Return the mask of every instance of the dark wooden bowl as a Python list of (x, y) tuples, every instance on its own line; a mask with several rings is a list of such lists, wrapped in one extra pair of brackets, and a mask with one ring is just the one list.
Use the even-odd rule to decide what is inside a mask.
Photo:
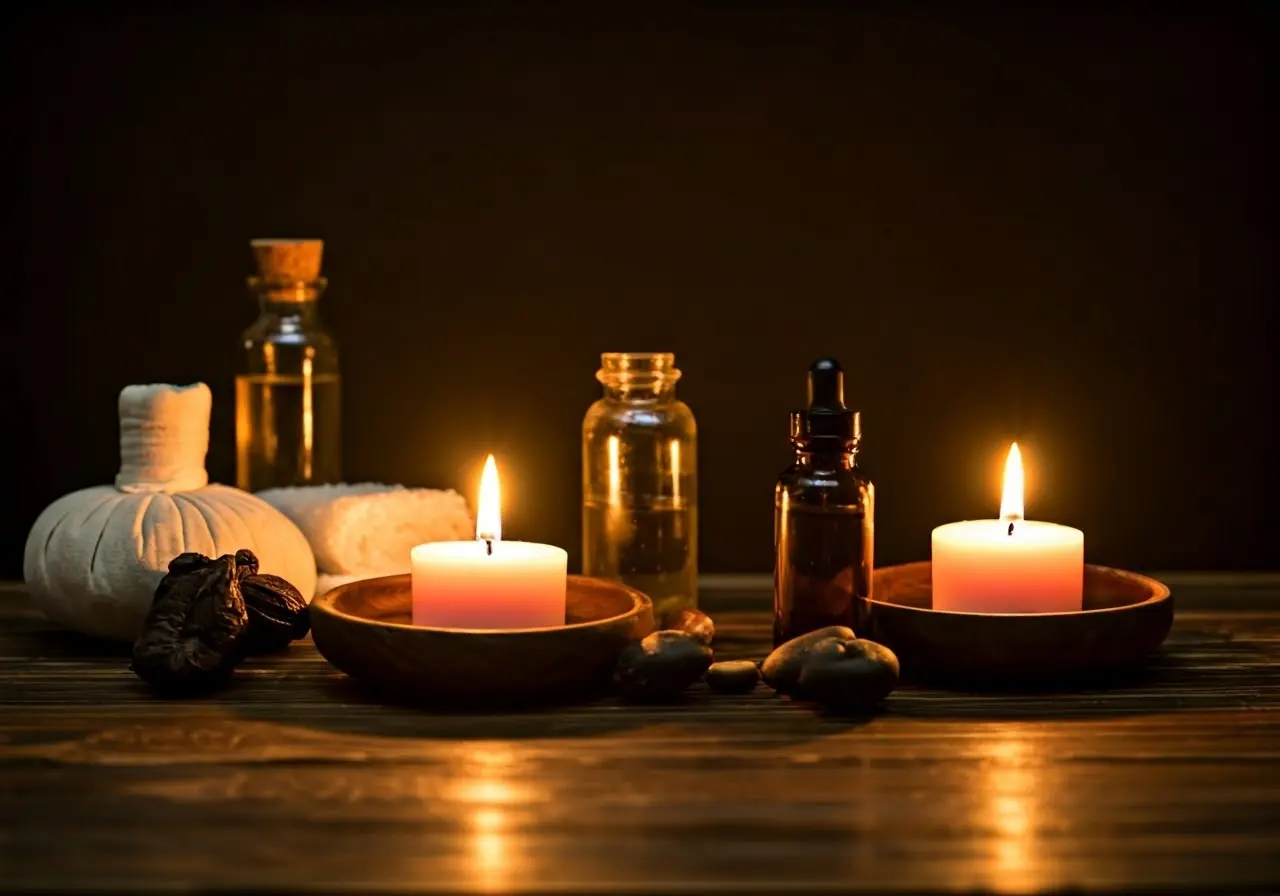
[(356, 582), (339, 587), (315, 599), (311, 605), (311, 624), (315, 646), (328, 661), (360, 682), (403, 702), (461, 704), (478, 708), (567, 700), (608, 686), (618, 654), (629, 644), (654, 630), (653, 606), (648, 596), (617, 582), (569, 575), (565, 626), (531, 629), (469, 630), (424, 627), (411, 625), (411, 576), (401, 575)]
[(936, 611), (931, 608), (931, 563), (922, 562), (884, 568), (874, 572), (873, 599), (859, 599), (857, 635), (883, 643), (899, 655), (904, 677), (945, 686), (1043, 687), (1105, 677), (1125, 668), (1137, 666), (1162, 644), (1172, 625), (1173, 603), (1168, 587), (1157, 581), (1128, 571), (1085, 565), (1083, 611), (1039, 614), (1000, 614)]

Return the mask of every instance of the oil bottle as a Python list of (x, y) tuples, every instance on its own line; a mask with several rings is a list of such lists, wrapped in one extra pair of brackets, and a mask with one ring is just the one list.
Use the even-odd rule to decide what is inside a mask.
[(583, 424), (583, 570), (586, 575), (620, 580), (652, 598), (656, 620), (675, 610), (697, 606), (697, 484), (696, 423), (690, 408), (675, 397), (675, 386), (681, 374), (671, 353), (604, 353), (597, 376), (605, 394), (588, 409)]
[(780, 475), (775, 491), (774, 645), (830, 624), (853, 627), (858, 597), (870, 597), (873, 566), (874, 516), (874, 486), (856, 464), (860, 438), (860, 414), (846, 406), (844, 398), (844, 373), (837, 360), (825, 358), (813, 362), (808, 373), (808, 406), (791, 414), (790, 439), (795, 451), (794, 463)]
[(319, 240), (260, 239), (251, 241), (259, 273), (247, 280), (259, 303), (260, 312), (256, 321), (243, 333), (240, 372), (236, 379), (237, 487), (252, 492), (271, 487), (332, 483), (341, 480), (340, 411), (340, 376), (337, 345), (319, 319), (317, 304), (328, 283), (320, 274), (323, 241)]

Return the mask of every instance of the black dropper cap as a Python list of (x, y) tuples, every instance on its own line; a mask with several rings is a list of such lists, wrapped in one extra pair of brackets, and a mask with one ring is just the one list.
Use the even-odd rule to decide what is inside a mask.
[(844, 374), (839, 362), (831, 358), (822, 358), (814, 361), (809, 370), (807, 390), (808, 406), (791, 414), (791, 440), (796, 443), (808, 443), (818, 440), (835, 445), (856, 444), (860, 438), (860, 415), (846, 406), (844, 398)]

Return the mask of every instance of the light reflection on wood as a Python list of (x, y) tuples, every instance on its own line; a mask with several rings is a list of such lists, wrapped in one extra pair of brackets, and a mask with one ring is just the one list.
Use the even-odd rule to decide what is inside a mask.
[(994, 885), (1000, 889), (1025, 889), (1038, 884), (1031, 864), (1035, 853), (1035, 795), (1043, 790), (1037, 782), (1037, 770), (1032, 766), (1027, 743), (1016, 734), (997, 734), (991, 746), (992, 758), (988, 766), (986, 782), (989, 792), (989, 811), (996, 836), (995, 851)]
[(515, 842), (507, 834), (510, 820), (505, 806), (537, 801), (537, 789), (520, 784), (508, 777), (516, 762), (514, 752), (503, 744), (473, 745), (464, 757), (461, 770), (464, 777), (452, 790), (455, 799), (479, 806), (469, 811), (470, 867), (476, 878), (475, 883), (485, 891), (507, 890), (513, 863), (512, 848)]
[(472, 863), (481, 887), (487, 890), (498, 890), (503, 888), (507, 881), (509, 872), (509, 845), (506, 833), (506, 817), (503, 810), (495, 808), (481, 808), (471, 814), (471, 851)]

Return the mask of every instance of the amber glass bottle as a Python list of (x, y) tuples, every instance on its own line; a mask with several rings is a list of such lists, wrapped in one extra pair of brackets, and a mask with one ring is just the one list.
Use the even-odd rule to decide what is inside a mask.
[(795, 450), (794, 462), (780, 477), (775, 488), (775, 550), (774, 645), (828, 625), (854, 626), (856, 596), (870, 597), (873, 565), (874, 517), (874, 488), (856, 464), (860, 437), (860, 415), (845, 406), (842, 369), (834, 359), (820, 359), (809, 368), (807, 407), (791, 414), (791, 441)]

